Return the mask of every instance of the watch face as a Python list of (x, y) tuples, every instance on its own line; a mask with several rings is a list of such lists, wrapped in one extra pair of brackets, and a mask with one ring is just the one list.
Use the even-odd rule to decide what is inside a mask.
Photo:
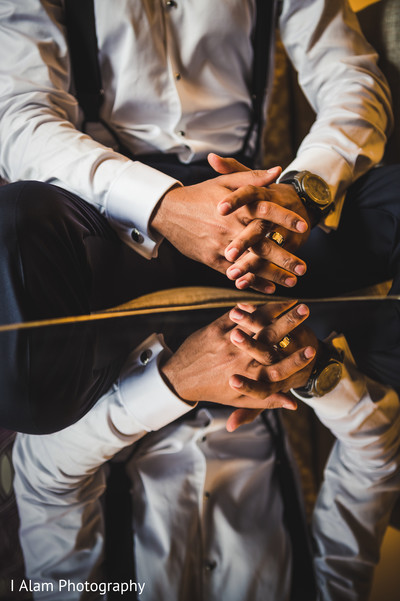
[(311, 173), (307, 173), (304, 177), (302, 181), (303, 188), (307, 195), (316, 203), (322, 207), (328, 206), (331, 202), (331, 196), (329, 187), (323, 179)]
[(315, 382), (315, 390), (318, 396), (322, 396), (333, 390), (336, 387), (340, 380), (342, 375), (342, 365), (338, 362), (332, 362), (326, 366), (318, 376)]

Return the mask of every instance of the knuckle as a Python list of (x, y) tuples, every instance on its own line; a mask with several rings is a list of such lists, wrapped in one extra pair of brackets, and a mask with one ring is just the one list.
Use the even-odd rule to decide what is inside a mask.
[(285, 318), (287, 323), (291, 326), (296, 324), (296, 321), (295, 314), (292, 313), (294, 312), (290, 312), (286, 314)]
[(256, 282), (256, 278), (255, 274), (251, 273), (247, 273), (245, 279), (249, 284), (250, 285), (254, 285)]
[(263, 356), (263, 360), (264, 364), (269, 365), (270, 365), (273, 363), (274, 359), (270, 351), (264, 351)]
[(221, 260), (219, 256), (216, 255), (213, 251), (209, 250), (208, 250), (204, 252), (203, 257), (203, 261), (208, 265), (213, 265), (216, 261), (218, 265), (218, 262)]
[(285, 256), (284, 257), (282, 260), (282, 267), (288, 271), (294, 271), (294, 269), (296, 265), (289, 256)]
[(208, 333), (209, 337), (213, 339), (221, 336), (223, 329), (222, 323), (218, 322), (211, 323), (208, 327)]
[(247, 195), (251, 196), (252, 197), (257, 194), (257, 188), (256, 186), (251, 184), (247, 184), (247, 185), (243, 187), (243, 192)]
[(271, 202), (267, 201), (263, 200), (265, 201), (259, 202), (258, 207), (260, 214), (262, 214), (264, 219), (270, 217), (272, 209), (272, 205)]
[(275, 364), (272, 368), (272, 366), (267, 368), (266, 373), (267, 371), (267, 376), (270, 382), (276, 382), (280, 380), (280, 371), (279, 369)]
[(263, 243), (262, 250), (263, 257), (266, 259), (269, 258), (273, 251), (273, 248), (270, 242), (266, 241), (267, 242)]

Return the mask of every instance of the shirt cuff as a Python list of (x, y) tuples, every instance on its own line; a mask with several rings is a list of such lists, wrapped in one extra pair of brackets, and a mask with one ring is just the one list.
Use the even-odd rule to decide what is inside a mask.
[(112, 184), (105, 200), (105, 214), (111, 225), (123, 242), (143, 256), (149, 259), (157, 256), (158, 248), (162, 240), (162, 236), (150, 230), (149, 221), (156, 206), (165, 193), (174, 186), (181, 185), (179, 181), (151, 167), (137, 161), (129, 162)]
[[(118, 383), (118, 393), (122, 404), (135, 421), (140, 423), (146, 431), (158, 430), (190, 411), (194, 406), (181, 400), (172, 392), (163, 379), (159, 370), (159, 364), (162, 357), (170, 353), (169, 349), (164, 345), (163, 336), (154, 334), (148, 338), (130, 354), (122, 370)], [(126, 424), (124, 429), (126, 433)]]
[(325, 231), (335, 230), (338, 228), (347, 188), (352, 182), (352, 173), (346, 161), (337, 152), (323, 148), (315, 147), (302, 151), (290, 165), (285, 170), (281, 175), (280, 180), (288, 173), (292, 171), (297, 172), (307, 170), (323, 178), (329, 186), (334, 202), (334, 208), (327, 216), (322, 219), (319, 225)]

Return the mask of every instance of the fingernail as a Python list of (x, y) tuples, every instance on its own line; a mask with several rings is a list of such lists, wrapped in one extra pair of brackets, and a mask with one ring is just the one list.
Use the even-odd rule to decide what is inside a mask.
[(242, 333), (238, 330), (233, 330), (232, 334), (231, 335), (232, 340), (236, 341), (234, 342), (242, 343), (245, 339)]
[(254, 305), (247, 303), (241, 303), (242, 302), (238, 303), (238, 305), (239, 308), (244, 310), (247, 312), (253, 312), (255, 311), (257, 307)]
[(267, 294), (272, 294), (275, 290), (275, 286), (270, 284), (265, 286), (264, 291)]
[(232, 376), (229, 382), (232, 387), (237, 388), (242, 388), (243, 386), (243, 382), (236, 376)]
[(294, 270), (296, 274), (302, 276), (306, 272), (306, 268), (305, 265), (301, 264), (297, 264)]
[(295, 285), (296, 283), (296, 279), (294, 278), (289, 277), (285, 279), (285, 284), (289, 287), (291, 287)]
[(236, 281), (236, 287), (240, 289), (244, 289), (248, 287), (249, 287), (249, 282), (246, 280), (241, 280), (240, 282)]
[(227, 270), (227, 274), (230, 278), (235, 279), (239, 277), (242, 273), (240, 269), (236, 267), (232, 267)]
[(226, 251), (225, 254), (226, 258), (231, 261), (235, 261), (238, 258), (240, 250), (234, 247)]
[(304, 355), (306, 359), (308, 359), (312, 358), (315, 354), (316, 351), (315, 350), (313, 347), (306, 347), (306, 349), (304, 351)]
[(302, 304), (301, 304), (296, 308), (296, 312), (301, 316), (307, 315), (308, 311), (308, 307), (306, 305)]
[(297, 231), (304, 233), (306, 230), (307, 232), (308, 227), (307, 223), (303, 221), (297, 221), (296, 226)]
[(244, 316), (244, 315), (242, 312), (235, 308), (236, 309), (231, 310), (230, 315), (231, 319), (237, 320), (241, 320)]
[(281, 167), (279, 166), (275, 166), (275, 167), (268, 169), (267, 172), (269, 174), (280, 173), (281, 169)]
[(218, 205), (218, 210), (221, 215), (225, 215), (229, 213), (231, 209), (232, 208), (230, 204), (226, 202), (223, 202)]
[(291, 410), (295, 410), (297, 409), (297, 405), (294, 403), (289, 402), (291, 401), (284, 401), (282, 405), (285, 409)]

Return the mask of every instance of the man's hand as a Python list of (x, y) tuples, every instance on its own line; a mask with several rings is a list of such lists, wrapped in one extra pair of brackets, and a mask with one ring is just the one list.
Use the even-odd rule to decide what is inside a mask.
[[(296, 356), (296, 351), (310, 345), (309, 349), (318, 349), (319, 343), (312, 331), (304, 325), (299, 325), (299, 321), (296, 317), (296, 313), (305, 319), (309, 313), (308, 308), (303, 304), (299, 305), (265, 327), (266, 320), (270, 318), (270, 313), (265, 313), (268, 309), (266, 305), (257, 309), (253, 305), (240, 304), (230, 312), (230, 319), (239, 325), (240, 329), (232, 330), (230, 341), (256, 360), (262, 359), (265, 355), (270, 353), (270, 348), (276, 347), (277, 343), (290, 333), (289, 344), (285, 349), (279, 351), (281, 357), (286, 357)], [(287, 377), (280, 382), (280, 390), (273, 393), (269, 399), (270, 403), (283, 405), (291, 398), (285, 394), (291, 389), (304, 386), (310, 377), (315, 361), (315, 353), (313, 360), (303, 367), (299, 362), (298, 369), (290, 374), (285, 370)], [(260, 414), (262, 410), (248, 409), (238, 409), (232, 413), (227, 423), (227, 429), (232, 432), (239, 426), (252, 421)], [(263, 392), (258, 388), (258, 383), (237, 376), (230, 381), (230, 385), (244, 390), (248, 396), (258, 397)], [(276, 367), (280, 377), (282, 366), (286, 367), (283, 359)], [(286, 310), (285, 303), (275, 303), (278, 309)]]
[[(274, 202), (265, 199), (266, 186), (272, 183), (280, 174), (280, 167), (265, 171), (244, 171), (222, 176), (191, 186), (173, 188), (165, 194), (152, 218), (151, 227), (168, 239), (180, 252), (221, 272), (226, 272), (231, 266), (231, 258), (223, 254), (231, 241), (243, 236), (247, 239), (250, 235), (252, 244), (262, 243), (266, 234), (271, 228), (271, 223), (277, 224), (287, 231), (301, 233), (307, 229), (307, 222), (298, 214)], [(296, 275), (304, 273), (306, 268), (304, 262), (285, 251), (281, 251), (274, 264), (257, 255), (251, 266), (254, 272), (251, 285), (260, 291), (270, 293), (275, 289), (271, 282), (276, 282), (284, 286), (293, 286), (296, 282)], [(217, 207), (225, 204), (232, 195), (240, 199), (241, 206), (233, 211), (227, 216), (218, 212)], [(230, 270), (227, 277), (237, 279)]]
[[(284, 238), (283, 248), (267, 237), (261, 238), (257, 237), (258, 223), (251, 224), (236, 237), (232, 241), (225, 250), (225, 256), (229, 261), (234, 262), (227, 271), (228, 277), (236, 280), (236, 286), (241, 289), (254, 285), (261, 264), (267, 262), (277, 265), (298, 275), (303, 275), (305, 271), (305, 266), (294, 254), (299, 247), (307, 241), (311, 228), (312, 222), (311, 217), (293, 187), (287, 184), (271, 184), (260, 193), (257, 200), (257, 212), (262, 214), (263, 208), (263, 203), (274, 204), (285, 208), (297, 214), (307, 222), (308, 228), (301, 233), (287, 230), (275, 222), (270, 216), (266, 214), (265, 219), (277, 225), (279, 227), (269, 227), (269, 230), (278, 231)], [(248, 171), (248, 168), (232, 158), (223, 158), (211, 153), (208, 158), (210, 164), (216, 172), (223, 174), (229, 174)], [(251, 201), (239, 189), (233, 192), (218, 205), (218, 211), (227, 217)], [(297, 265), (293, 272), (290, 268), (290, 265)]]
[[(301, 339), (304, 345), (293, 345), (293, 352), (283, 354), (274, 348), (274, 344), (291, 331), (307, 317), (308, 309), (303, 305), (293, 308), (293, 300), (274, 303), (269, 303), (252, 318), (249, 312), (243, 318), (247, 324), (245, 330), (237, 328), (228, 315), (224, 316), (190, 336), (177, 351), (161, 368), (164, 378), (179, 397), (186, 401), (193, 402), (205, 400), (225, 405), (231, 405), (244, 408), (259, 409), (283, 407), (289, 409), (296, 409), (296, 402), (286, 397), (277, 395), (282, 389), (288, 390), (294, 381), (298, 385), (307, 381), (306, 367), (312, 362), (315, 354), (315, 348), (309, 345), (309, 340), (314, 341), (313, 337)], [(257, 334), (257, 342), (251, 342), (251, 328), (257, 329), (262, 322), (262, 328)], [(245, 342), (238, 341), (238, 333), (245, 336)], [(277, 317), (285, 309), (291, 309), (283, 317)]]

